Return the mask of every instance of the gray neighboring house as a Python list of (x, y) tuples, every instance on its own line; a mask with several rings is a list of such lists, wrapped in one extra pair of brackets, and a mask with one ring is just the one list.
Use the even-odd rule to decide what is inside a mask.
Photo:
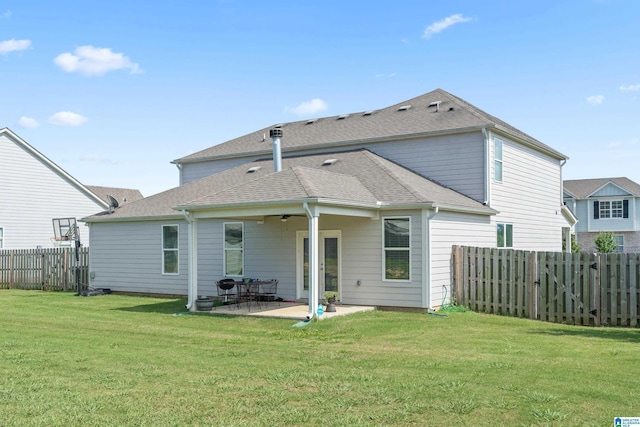
[[(83, 185), (77, 180), (8, 128), (0, 128), (0, 157), (3, 163), (0, 172), (0, 249), (21, 249), (50, 248), (54, 246), (52, 239), (54, 235), (52, 219), (72, 217), (78, 219), (108, 209), (109, 205), (106, 194), (111, 194), (115, 197), (127, 197), (131, 200), (139, 200), (142, 196), (138, 190), (118, 189)], [(88, 228), (80, 227), (81, 243), (86, 246), (89, 242)]]
[(615, 178), (605, 178), (570, 180), (564, 180), (564, 202), (577, 218), (578, 222), (575, 228), (576, 239), (582, 250), (586, 252), (596, 252), (595, 239), (600, 232), (612, 232), (616, 237), (618, 244), (618, 252), (631, 253), (640, 253), (640, 184), (625, 177), (617, 177)]
[(451, 296), (451, 245), (461, 245), (559, 251), (572, 225), (570, 212), (563, 206), (561, 168), (568, 157), (444, 90), (439, 90), (381, 109), (273, 125), (173, 161), (180, 168), (180, 186), (121, 207), (112, 212), (84, 218), (91, 230), (91, 286), (129, 292), (187, 295), (190, 309), (197, 295), (216, 295), (215, 282), (223, 277), (279, 279), (278, 295), (286, 300), (308, 301), (311, 316), (325, 290), (337, 290), (344, 304), (426, 308), (438, 307)]

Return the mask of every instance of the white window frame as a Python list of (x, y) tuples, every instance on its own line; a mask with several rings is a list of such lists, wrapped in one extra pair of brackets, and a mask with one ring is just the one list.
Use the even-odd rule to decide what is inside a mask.
[[(496, 223), (496, 248), (504, 248), (506, 249), (513, 248), (513, 223)], [(502, 237), (504, 244), (503, 246), (500, 246), (499, 242), (498, 234), (500, 226), (504, 227), (503, 228), (502, 233)], [(508, 229), (511, 229), (511, 242), (508, 242)]]
[[(502, 139), (494, 137), (494, 180), (497, 182), (503, 182), (504, 174), (504, 165), (503, 161), (504, 153), (504, 142)], [(499, 156), (498, 155), (498, 146), (500, 147)], [(498, 175), (498, 171), (500, 172)]]
[(599, 203), (599, 219), (623, 219), (623, 200), (600, 200)]
[[(244, 222), (224, 222), (223, 225), (222, 241), (223, 253), (223, 273), (224, 277), (237, 277), (241, 278), (244, 274), (244, 234)], [(238, 225), (238, 223), (241, 227), (241, 247), (237, 248), (227, 248), (226, 233), (227, 225)], [(227, 251), (241, 251), (241, 274), (229, 274), (227, 271)]]
[(615, 235), (615, 237), (617, 245), (615, 252), (618, 253), (623, 253), (624, 251), (624, 236), (622, 235)]
[[(162, 275), (179, 275), (180, 268), (179, 263), (180, 258), (179, 253), (179, 247), (180, 229), (179, 224), (163, 224), (161, 228), (161, 243), (162, 271)], [(169, 248), (165, 247), (165, 240), (164, 242), (165, 232), (164, 234), (165, 227), (175, 227), (177, 232), (176, 243), (176, 248)], [(165, 262), (165, 252), (176, 252), (176, 272), (167, 272)]]
[[(412, 225), (410, 216), (391, 216), (382, 218), (382, 264), (383, 268), (382, 273), (382, 280), (385, 282), (400, 282), (402, 283), (411, 282), (412, 278)], [(408, 247), (386, 247), (385, 232), (385, 225), (388, 220), (408, 220), (408, 228), (409, 232)], [(408, 252), (408, 278), (404, 279), (399, 279), (387, 278), (386, 256), (387, 252), (401, 252), (399, 251)]]
[(0, 227), (0, 249), (3, 249), (4, 247), (4, 228), (2, 227)]

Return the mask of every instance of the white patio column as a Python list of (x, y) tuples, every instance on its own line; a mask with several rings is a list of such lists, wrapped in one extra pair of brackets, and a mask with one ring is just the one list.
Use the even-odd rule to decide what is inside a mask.
[(319, 216), (314, 207), (309, 208), (306, 202), (304, 206), (309, 220), (309, 281), (309, 311), (308, 315), (310, 319), (317, 318), (318, 300), (319, 276), (319, 243), (318, 224)]

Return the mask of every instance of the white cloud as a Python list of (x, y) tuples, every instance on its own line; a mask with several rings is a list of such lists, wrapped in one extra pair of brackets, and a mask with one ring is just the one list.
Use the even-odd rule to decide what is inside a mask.
[(375, 78), (394, 78), (396, 75), (396, 73), (389, 73), (387, 74), (381, 73), (375, 75)]
[(23, 116), (18, 120), (18, 126), (22, 128), (35, 128), (39, 126), (39, 123), (34, 119), (29, 117)]
[(604, 100), (604, 96), (600, 95), (596, 95), (594, 96), (590, 96), (586, 98), (587, 103), (594, 106), (602, 104)]
[(328, 104), (324, 101), (318, 98), (311, 99), (313, 100), (303, 102), (296, 107), (291, 109), (288, 108), (285, 110), (290, 111), (299, 116), (312, 115), (324, 111), (328, 109)]
[(54, 125), (65, 126), (79, 126), (83, 124), (88, 121), (88, 118), (76, 113), (70, 112), (58, 112), (53, 115), (49, 118), (49, 122)]
[(0, 54), (4, 54), (15, 51), (22, 51), (28, 49), (31, 44), (31, 40), (18, 40), (13, 39), (0, 42)]
[(460, 14), (454, 14), (439, 21), (435, 22), (427, 27), (424, 32), (422, 37), (428, 39), (435, 34), (439, 33), (444, 30), (456, 24), (468, 22), (474, 19), (466, 17)]
[(54, 59), (54, 63), (67, 72), (79, 72), (86, 75), (103, 75), (109, 71), (129, 69), (132, 74), (140, 73), (141, 71), (138, 64), (132, 62), (130, 58), (121, 53), (114, 53), (108, 48), (97, 48), (89, 45), (87, 46), (81, 46), (75, 49), (75, 54), (69, 53), (64, 53), (59, 55)]
[(619, 89), (621, 90), (619, 91), (625, 92), (640, 91), (640, 83), (638, 84), (629, 85), (627, 86), (621, 85)]

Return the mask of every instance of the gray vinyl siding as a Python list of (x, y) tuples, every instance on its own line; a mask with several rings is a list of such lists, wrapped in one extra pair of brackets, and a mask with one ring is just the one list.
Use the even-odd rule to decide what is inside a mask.
[(590, 196), (592, 198), (607, 197), (611, 197), (618, 196), (621, 198), (629, 197), (629, 193), (617, 186), (612, 184), (608, 184)]
[[(594, 219), (593, 204), (593, 200), (582, 200), (578, 203), (585, 206), (585, 222), (587, 226), (586, 229), (581, 228), (576, 230), (579, 231), (595, 232), (606, 231), (614, 232), (619, 231), (637, 231), (637, 222), (638, 208), (637, 201), (633, 199), (629, 199), (629, 218), (606, 218)], [(597, 200), (621, 200), (625, 197), (615, 197), (613, 198), (594, 199)]]
[(440, 212), (431, 219), (431, 264), (432, 273), (431, 278), (431, 306), (437, 307), (442, 305), (446, 288), (446, 302), (450, 301), (452, 296), (451, 281), (452, 276), (451, 265), (452, 246), (457, 245), (484, 247), (495, 247), (496, 241), (496, 231), (490, 217), (448, 212)]
[[(451, 188), (480, 202), (484, 202), (484, 138), (480, 132), (438, 136), (427, 138), (409, 139), (357, 145), (349, 145), (342, 148), (346, 151), (365, 148), (372, 152), (390, 160), (434, 181)], [(181, 172), (181, 185), (238, 165), (253, 161), (257, 159), (270, 158), (271, 154), (260, 156), (254, 156), (188, 164), (183, 164)], [(321, 149), (313, 149), (292, 153), (296, 155), (326, 153), (340, 151), (339, 146)], [(284, 158), (293, 154), (283, 152)]]
[(251, 156), (239, 158), (234, 158), (219, 160), (182, 164), (180, 171), (180, 186), (231, 168), (250, 162), (257, 160), (272, 157), (268, 155), (264, 155), (262, 156)]
[[(184, 221), (150, 221), (148, 222), (137, 222), (95, 223), (91, 225), (90, 266), (90, 274), (94, 276), (89, 282), (92, 287), (110, 288), (115, 291), (132, 292), (150, 294), (186, 295), (188, 279), (188, 227)], [(173, 275), (162, 274), (162, 225), (179, 225), (179, 274)]]
[(513, 142), (506, 138), (500, 137), (503, 142), (503, 182), (495, 182), (492, 171), (490, 206), (500, 212), (493, 219), (494, 223), (513, 223), (513, 244), (515, 249), (547, 251), (562, 251), (562, 227), (567, 225), (560, 211), (562, 203), (561, 170), (559, 161), (539, 152)]
[[(0, 226), (4, 232), (4, 249), (28, 249), (38, 247), (49, 248), (53, 246), (51, 239), (54, 235), (52, 219), (60, 217), (74, 217), (78, 219), (103, 211), (102, 207), (57, 173), (5, 136), (0, 136), (0, 158), (2, 162), (0, 173), (1, 188), (0, 193)], [(88, 228), (79, 223), (81, 242), (85, 247), (89, 241)]]

